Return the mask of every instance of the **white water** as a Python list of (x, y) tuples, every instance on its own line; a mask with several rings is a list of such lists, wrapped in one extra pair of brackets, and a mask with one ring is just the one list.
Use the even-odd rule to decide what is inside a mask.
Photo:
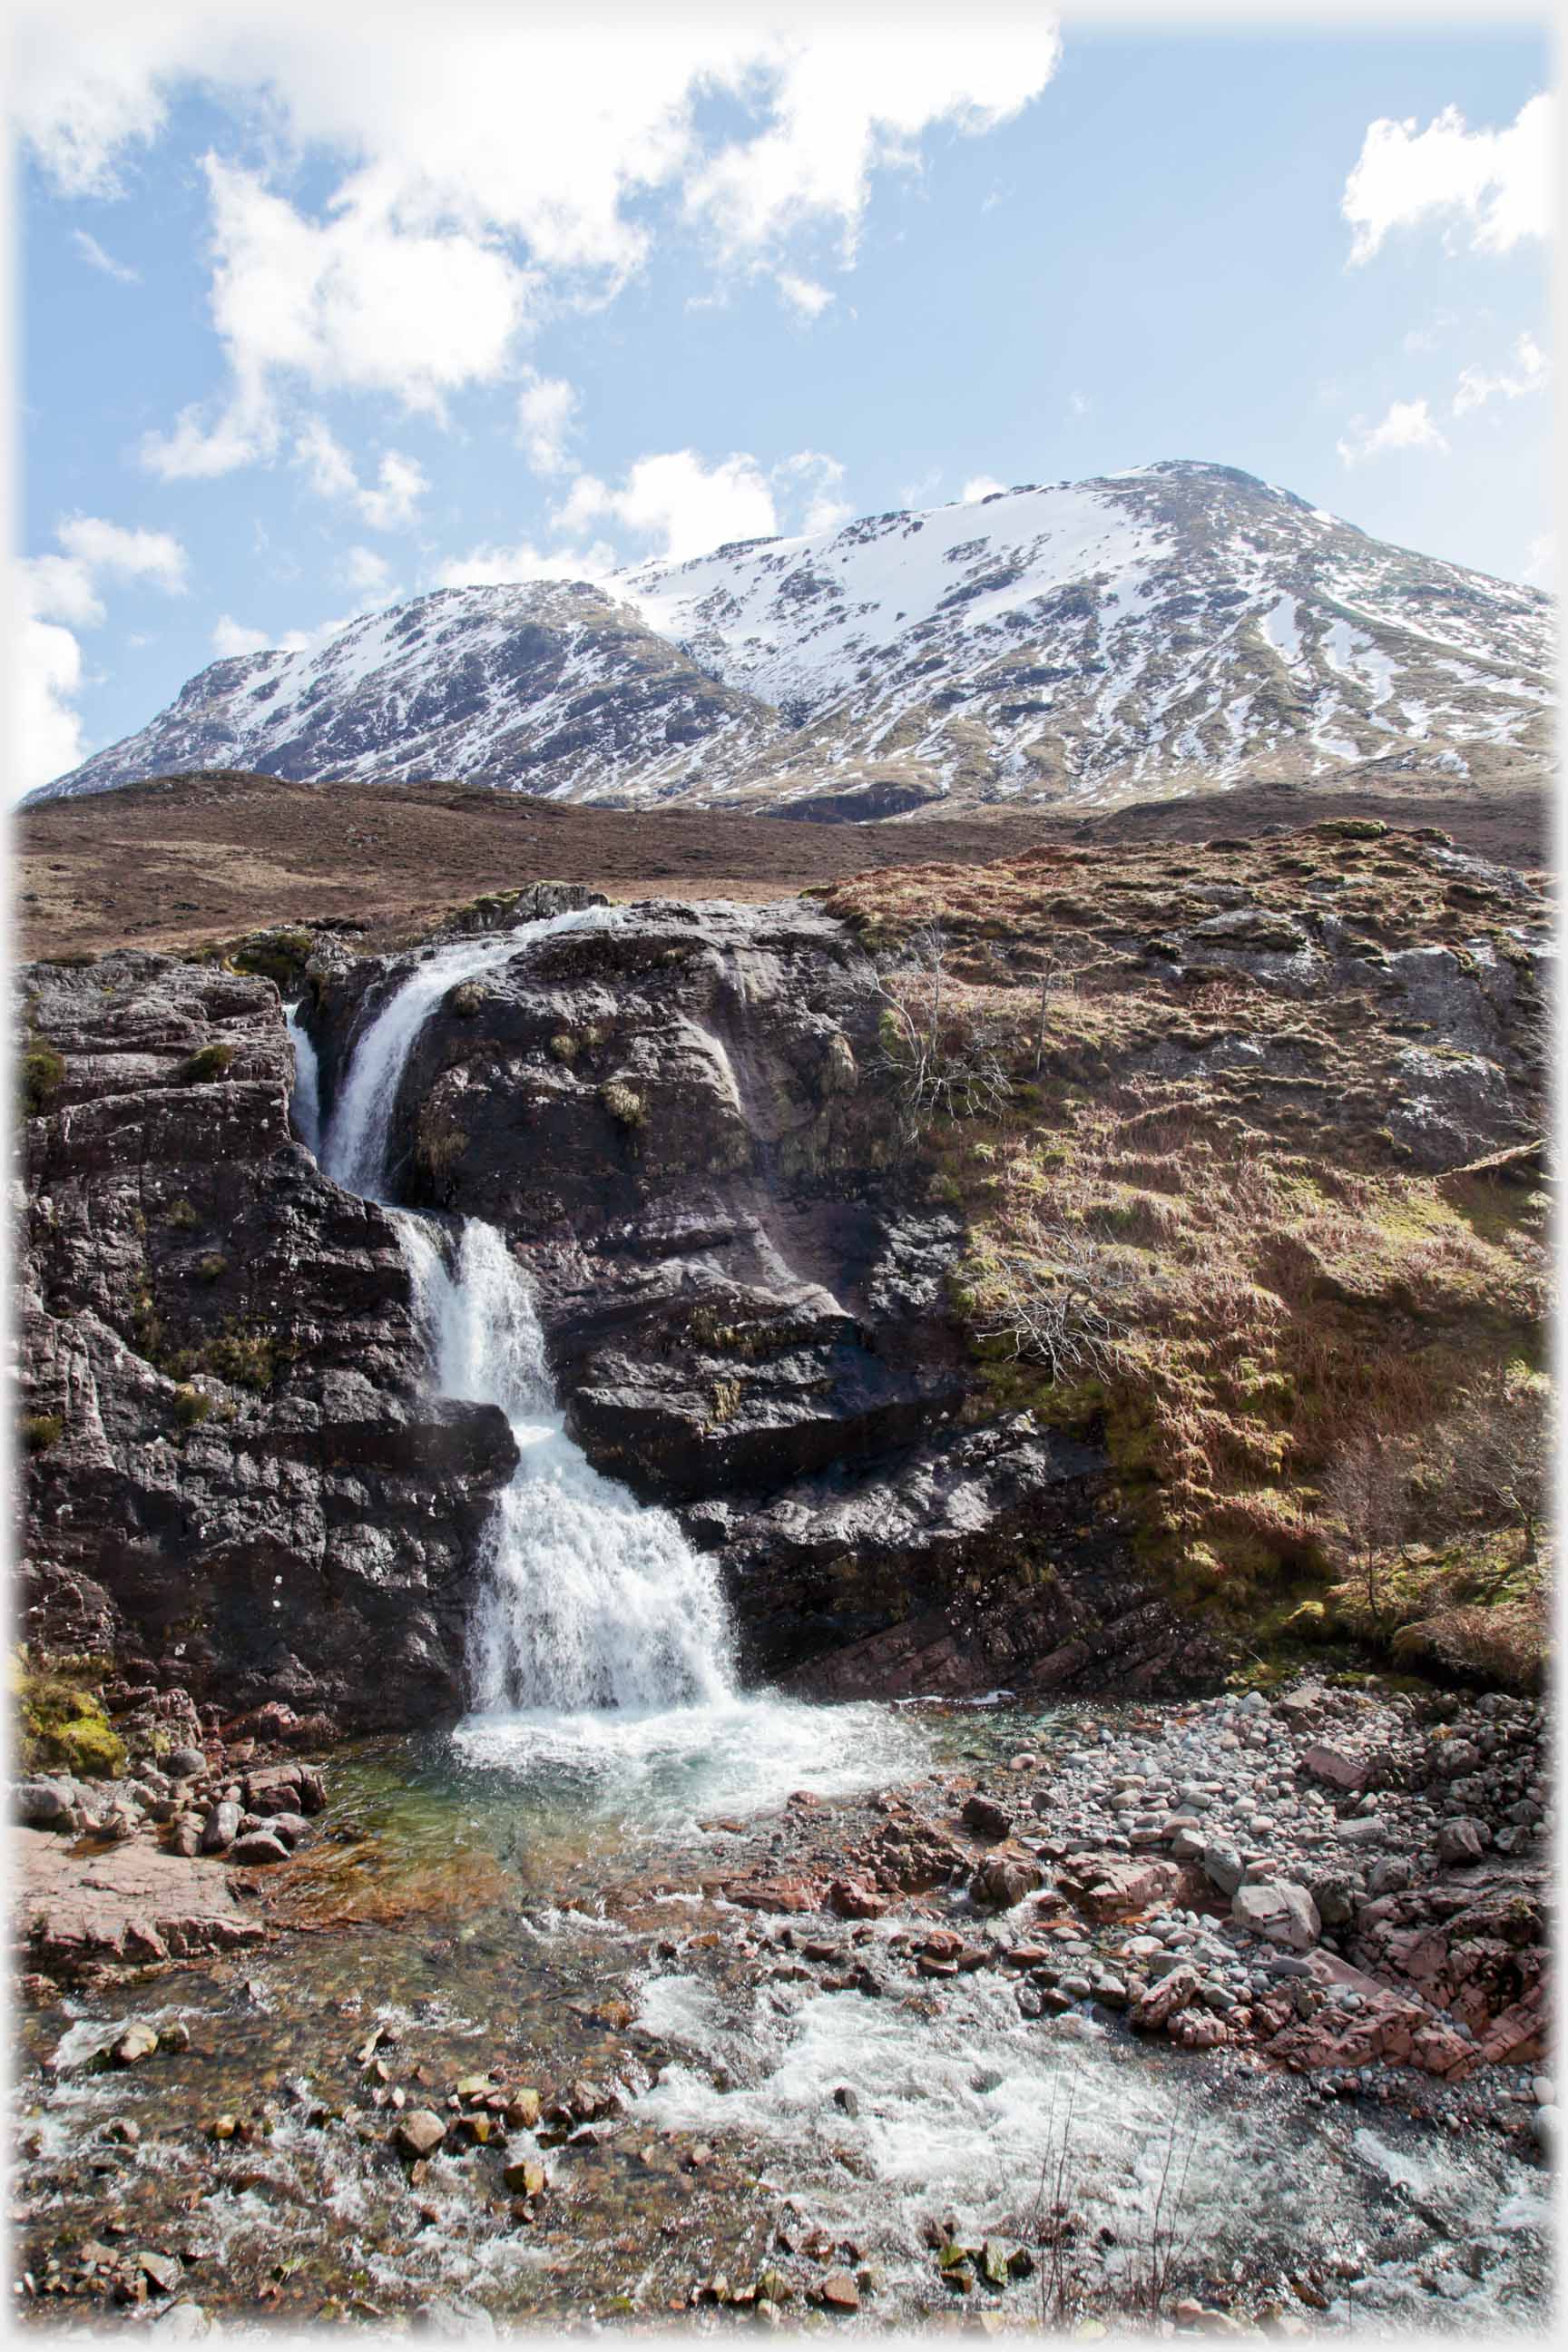
[(416, 1040), (440, 1000), (452, 987), (516, 960), (543, 940), (568, 930), (608, 929), (616, 917), (617, 909), (606, 906), (565, 913), (503, 934), (460, 940), (433, 952), (413, 967), (358, 1038), (334, 1108), (321, 1158), (326, 1171), (344, 1189), (382, 1202), (390, 1176), (386, 1162), (389, 1134), (402, 1074)]
[(293, 1121), (304, 1144), (319, 1158), (321, 1146), (319, 1060), (314, 1045), (300, 1021), (300, 1005), (286, 1008), (286, 1024), (295, 1056), (295, 1082), (290, 1107)]
[(641, 1507), (625, 1488), (599, 1475), (566, 1433), (553, 1397), (542, 1332), (524, 1276), (498, 1231), (478, 1219), (465, 1223), (450, 1269), (428, 1224), (398, 1212), (399, 1235), (415, 1278), (416, 1306), (430, 1346), (436, 1385), (444, 1396), (496, 1405), (507, 1415), (521, 1460), (486, 1530), (486, 1591), (472, 1633), (470, 1668), (474, 1701), (483, 1715), (525, 1707), (568, 1711), (710, 1706), (731, 1696), (729, 1630), (713, 1568), (691, 1549), (667, 1511)]
[[(469, 1671), (476, 1711), (457, 1736), (471, 1762), (584, 1778), (599, 1796), (653, 1798), (657, 1811), (754, 1809), (805, 1783), (829, 1789), (865, 1785), (907, 1744), (862, 1709), (841, 1710), (826, 1738), (820, 1710), (736, 1691), (727, 1615), (713, 1564), (692, 1549), (668, 1511), (640, 1506), (625, 1487), (598, 1475), (563, 1429), (529, 1283), (499, 1231), (470, 1218), (454, 1239), (435, 1222), (393, 1208), (437, 1391), (446, 1397), (495, 1405), (508, 1417), (521, 1461), (486, 1529), (483, 1597), (470, 1633)], [(366, 1026), (356, 1045), (321, 1151), (324, 1167), (345, 1188), (385, 1201), (390, 1120), (406, 1061), (425, 1023), (451, 986), (525, 955), (537, 941), (563, 930), (605, 927), (615, 910), (595, 908), (529, 925), (504, 936), (457, 942), (417, 963)], [(315, 1055), (290, 1017), (299, 1063), (298, 1120), (309, 1118)]]

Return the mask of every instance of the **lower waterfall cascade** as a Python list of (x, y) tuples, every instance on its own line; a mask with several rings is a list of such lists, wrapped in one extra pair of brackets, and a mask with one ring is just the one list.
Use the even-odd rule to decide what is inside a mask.
[[(597, 1474), (565, 1431), (550, 1378), (542, 1333), (526, 1277), (497, 1228), (472, 1217), (452, 1231), (390, 1201), (390, 1129), (402, 1073), (425, 1022), (450, 986), (523, 955), (537, 940), (566, 929), (605, 928), (614, 909), (591, 908), (540, 921), (502, 936), (458, 941), (418, 962), (369, 1022), (354, 1046), (320, 1152), (330, 1176), (388, 1207), (412, 1278), (416, 1315), (427, 1348), (433, 1385), (441, 1396), (498, 1406), (506, 1415), (520, 1453), (519, 1467), (495, 1506), (485, 1538), (484, 1596), (471, 1632), (469, 1674), (476, 1711), (487, 1718), (531, 1709), (563, 1714), (608, 1709), (640, 1712), (719, 1706), (735, 1696), (728, 1618), (713, 1566), (689, 1547), (669, 1513), (638, 1504), (626, 1489)], [(289, 1019), (297, 1051), (296, 1124), (306, 1138), (320, 1130), (313, 1053), (296, 1015)]]

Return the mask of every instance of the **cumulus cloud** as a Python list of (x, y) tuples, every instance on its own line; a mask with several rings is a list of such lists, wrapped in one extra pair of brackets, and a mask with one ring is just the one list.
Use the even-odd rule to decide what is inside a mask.
[(1415, 400), (1392, 403), (1384, 416), (1370, 427), (1356, 420), (1335, 446), (1342, 462), (1349, 467), (1388, 451), (1403, 449), (1425, 449), (1445, 453), (1448, 445), (1432, 416), (1426, 397)]
[(388, 532), (408, 528), (415, 520), (418, 504), (430, 484), (418, 462), (393, 450), (383, 455), (374, 483), (361, 484), (352, 457), (321, 418), (308, 419), (294, 441), (294, 461), (304, 471), (313, 491), (326, 500), (351, 504), (369, 528)]
[(730, 257), (763, 253), (805, 223), (836, 225), (845, 258), (853, 257), (876, 170), (918, 166), (921, 134), (939, 122), (970, 134), (989, 131), (1018, 112), (1049, 81), (1060, 56), (1059, 36), (1049, 18), (1016, 26), (912, 20), (897, 27), (843, 21), (812, 26), (761, 46), (751, 80), (767, 118), (765, 130), (732, 140), (687, 179), (684, 200), (687, 215), (706, 225)]
[(1555, 134), (1555, 100), (1543, 92), (1527, 101), (1511, 126), (1470, 130), (1458, 106), (1448, 106), (1421, 131), (1415, 120), (1380, 119), (1369, 125), (1359, 158), (1346, 183), (1340, 209), (1352, 231), (1352, 263), (1365, 263), (1377, 253), (1392, 231), (1436, 219), (1467, 226), (1473, 250), (1505, 253), (1525, 237), (1548, 236), (1551, 224), (1552, 152)]
[[(519, 364), (517, 347), (546, 285), (553, 301), (605, 299), (644, 266), (653, 235), (647, 199), (658, 194), (726, 268), (773, 270), (786, 300), (809, 316), (830, 298), (785, 248), (795, 231), (837, 234), (844, 258), (852, 257), (876, 173), (915, 169), (933, 129), (975, 135), (1017, 114), (1048, 82), (1060, 53), (1055, 26), (909, 25), (897, 35), (814, 9), (783, 34), (770, 19), (718, 14), (619, 22), (608, 42), (599, 24), (525, 21), (477, 0), (394, 13), (369, 41), (357, 16), (306, 0), (275, 0), (264, 15), (184, 0), (131, 11), (119, 0), (21, 0), (13, 72), (16, 120), (42, 168), (66, 194), (117, 194), (130, 159), (163, 131), (174, 97), (194, 84), (263, 122), (274, 163), (267, 173), (209, 156), (213, 322), (228, 355), (231, 384), (211, 413), (190, 407), (144, 453), (165, 477), (206, 478), (276, 453), (283, 386), (375, 392), (435, 415), (459, 388), (488, 383)], [(339, 173), (313, 212), (282, 193), (282, 173), (306, 156)]]
[(518, 405), (518, 436), (534, 471), (548, 476), (568, 469), (566, 445), (578, 403), (577, 392), (563, 379), (545, 377), (531, 366), (525, 372)]
[(964, 483), (960, 492), (960, 501), (964, 502), (975, 502), (1002, 490), (1006, 487), (992, 477), (983, 474), (973, 477)]
[(784, 270), (777, 274), (776, 282), (780, 292), (789, 306), (804, 318), (809, 320), (818, 317), (836, 299), (831, 290), (812, 279)]
[(517, 585), (536, 580), (600, 582), (621, 565), (622, 558), (609, 542), (598, 541), (588, 545), (545, 551), (526, 541), (510, 547), (483, 546), (442, 562), (436, 573), (436, 585), (444, 587)]
[(1550, 379), (1550, 367), (1546, 355), (1528, 332), (1521, 335), (1516, 347), (1517, 373), (1489, 373), (1473, 366), (1462, 370), (1454, 397), (1453, 413), (1459, 416), (1497, 398), (1511, 401), (1544, 389)]
[(618, 488), (589, 473), (580, 474), (552, 518), (556, 529), (568, 533), (602, 520), (616, 521), (641, 540), (656, 542), (655, 552), (678, 562), (710, 551), (722, 543), (776, 535), (773, 493), (753, 457), (740, 453), (708, 466), (693, 449), (647, 455), (636, 461)]
[(787, 457), (773, 468), (769, 480), (780, 497), (788, 501), (793, 513), (799, 509), (799, 528), (813, 535), (835, 530), (854, 516), (854, 505), (841, 496), (846, 469), (843, 463), (824, 453), (804, 450)]
[(527, 309), (530, 274), (479, 236), (456, 228), (414, 229), (395, 217), (374, 174), (363, 174), (323, 222), (313, 220), (266, 186), (259, 176), (208, 154), (203, 163), (212, 199), (211, 320), (228, 359), (233, 388), (226, 404), (209, 423), (195, 407), (184, 412), (171, 436), (150, 436), (143, 445), (143, 463), (165, 478), (211, 477), (272, 453), (279, 442), (279, 383), (295, 383), (310, 389), (385, 393), (407, 408), (442, 417), (447, 394), (503, 374)]
[(140, 274), (136, 269), (117, 260), (89, 233), (79, 228), (72, 232), (72, 242), (82, 256), (95, 269), (121, 283), (132, 284), (141, 282)]
[(392, 592), (392, 570), (386, 558), (375, 551), (364, 546), (353, 546), (349, 549), (343, 562), (343, 572), (349, 585), (379, 601), (389, 601)]
[(169, 533), (120, 526), (100, 518), (76, 514), (57, 527), (55, 549), (16, 565), (14, 591), (16, 604), (15, 686), (13, 717), (14, 771), (23, 792), (68, 771), (85, 755), (82, 724), (75, 702), (82, 683), (81, 649), (75, 631), (99, 625), (106, 618), (103, 583), (143, 581), (170, 594), (183, 593), (186, 581), (186, 552)]
[(28, 607), (24, 583), (14, 642), (11, 707), (14, 780), (19, 795), (71, 770), (86, 756), (86, 741), (75, 701), (81, 684), (81, 654), (79, 641), (68, 628), (42, 620)]

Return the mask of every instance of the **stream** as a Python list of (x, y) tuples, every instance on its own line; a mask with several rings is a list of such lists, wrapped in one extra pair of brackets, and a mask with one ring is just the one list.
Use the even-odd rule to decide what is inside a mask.
[[(452, 1732), (361, 1743), (333, 1758), (323, 1833), (278, 1874), (268, 1915), (285, 1933), (265, 1950), (22, 2014), (16, 2090), (29, 2189), (17, 2247), (37, 2282), (71, 2232), (170, 2252), (181, 2295), (227, 2327), (437, 2312), (454, 2327), (600, 2319), (726, 2326), (752, 2315), (732, 2294), (775, 2269), (798, 2316), (826, 2262), (861, 2281), (855, 2330), (940, 2316), (960, 2298), (940, 2239), (996, 2246), (998, 2273), (961, 2292), (1022, 2320), (1082, 2309), (1137, 2316), (1181, 2294), (1283, 2305), (1317, 2327), (1542, 2326), (1547, 2306), (1548, 2177), (1499, 2137), (1365, 2102), (1324, 2102), (1304, 2079), (1142, 2041), (1092, 2001), (1031, 2017), (1000, 1970), (926, 1980), (893, 1966), (899, 1917), (830, 1929), (861, 1985), (813, 1973), (789, 1920), (739, 1908), (721, 1891), (741, 1863), (776, 1849), (786, 1802), (803, 1793), (852, 1807), (952, 1767), (1066, 1748), (1115, 1721), (1115, 1707), (815, 1706), (739, 1688), (718, 1579), (673, 1521), (595, 1471), (563, 1430), (526, 1279), (495, 1228), (426, 1219), (396, 1205), (386, 1154), (398, 1080), (421, 1024), (448, 986), (615, 910), (595, 908), (427, 956), (368, 1018), (324, 1129), (310, 1050), (296, 1018), (298, 1129), (331, 1175), (393, 1209), (438, 1394), (500, 1405), (519, 1444), (519, 1469), (494, 1508), (471, 1646), (473, 1711)], [(445, 2107), (456, 2085), (485, 2076), (542, 2093), (541, 2121), (407, 2169), (387, 2147), (399, 2105)], [(119, 2020), (185, 2022), (191, 2044), (121, 2073), (92, 2063)], [(605, 2098), (598, 2116), (550, 2121), (551, 2096), (584, 2083)], [(548, 2185), (521, 2210), (501, 2168), (537, 2158)], [(937, 1897), (978, 1933), (966, 1895)]]

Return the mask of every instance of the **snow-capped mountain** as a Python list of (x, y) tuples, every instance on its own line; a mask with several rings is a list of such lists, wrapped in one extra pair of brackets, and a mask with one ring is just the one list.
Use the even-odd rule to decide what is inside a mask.
[(1226, 467), (1175, 461), (1073, 485), (1026, 486), (970, 503), (871, 517), (816, 536), (732, 544), (685, 563), (645, 562), (596, 585), (567, 582), (441, 591), (355, 623), (321, 649), (242, 656), (212, 665), (146, 728), (45, 789), (47, 796), (95, 792), (153, 774), (224, 765), (300, 778), (447, 778), (620, 806), (681, 801), (823, 816), (898, 815), (934, 803), (1048, 802), (1101, 808), (1238, 782), (1387, 771), (1481, 781), (1540, 767), (1549, 751), (1552, 622), (1545, 595), (1381, 542), (1294, 496)]

